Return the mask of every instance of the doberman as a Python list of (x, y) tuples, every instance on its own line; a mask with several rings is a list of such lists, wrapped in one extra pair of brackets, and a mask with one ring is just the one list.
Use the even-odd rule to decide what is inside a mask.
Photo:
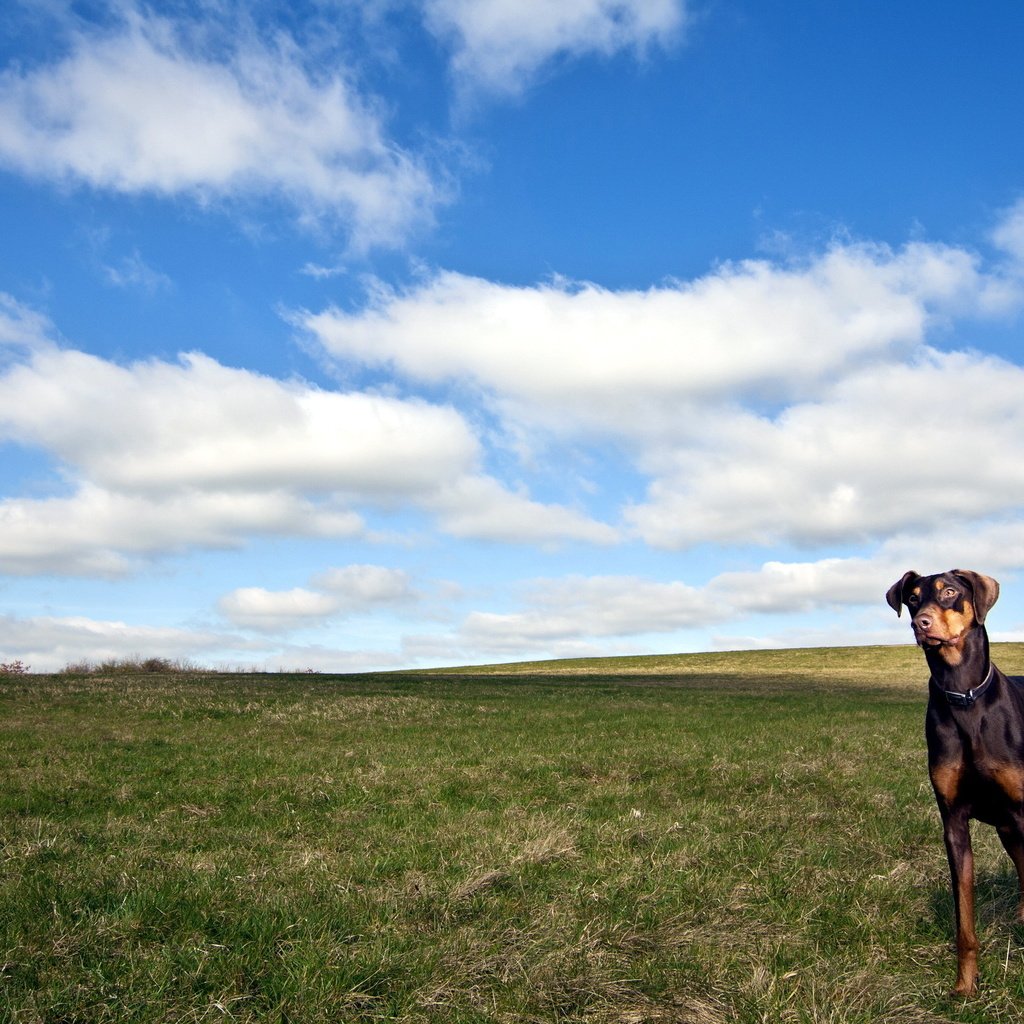
[(886, 599), (899, 616), (904, 604), (909, 608), (915, 640), (922, 648), (931, 673), (926, 720), (929, 773), (942, 821), (955, 910), (958, 971), (954, 993), (967, 996), (976, 993), (978, 977), (978, 944), (974, 917), (974, 870), (969, 821), (973, 818), (994, 826), (1016, 869), (1022, 891), (1016, 919), (1024, 923), (1024, 687), (1000, 671), (990, 660), (988, 636), (983, 622), (999, 595), (998, 581), (973, 571), (957, 569), (924, 578), (910, 570), (887, 591)]

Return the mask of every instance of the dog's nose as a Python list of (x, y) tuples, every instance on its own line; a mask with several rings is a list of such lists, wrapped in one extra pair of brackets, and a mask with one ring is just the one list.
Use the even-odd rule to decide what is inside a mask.
[(929, 615), (921, 614), (913, 618), (913, 623), (923, 629), (928, 629), (932, 623), (932, 619)]

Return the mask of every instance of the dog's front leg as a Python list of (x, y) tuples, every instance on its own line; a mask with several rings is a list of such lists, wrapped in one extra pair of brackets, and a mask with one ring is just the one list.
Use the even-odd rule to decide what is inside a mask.
[(970, 996), (976, 993), (978, 977), (978, 951), (979, 945), (975, 928), (974, 889), (974, 865), (968, 817), (965, 811), (953, 810), (943, 814), (944, 837), (949, 864), (955, 912), (957, 956), (958, 968), (954, 992), (959, 995)]

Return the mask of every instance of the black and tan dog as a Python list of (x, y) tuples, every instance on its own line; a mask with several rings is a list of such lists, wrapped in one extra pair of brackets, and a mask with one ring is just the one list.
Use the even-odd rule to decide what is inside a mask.
[(1016, 919), (1024, 922), (1024, 686), (1004, 674), (991, 662), (985, 618), (1000, 593), (996, 580), (972, 571), (959, 569), (924, 577), (910, 570), (886, 592), (887, 602), (900, 614), (904, 604), (910, 609), (915, 640), (922, 647), (931, 673), (926, 721), (929, 771), (943, 826), (955, 908), (958, 969), (955, 993), (970, 995), (976, 991), (978, 976), (978, 941), (975, 929), (973, 856), (968, 821), (973, 818), (994, 826), (1016, 868), (1022, 890)]

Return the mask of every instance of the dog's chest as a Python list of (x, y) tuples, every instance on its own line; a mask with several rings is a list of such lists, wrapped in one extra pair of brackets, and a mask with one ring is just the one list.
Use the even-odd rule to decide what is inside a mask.
[(958, 806), (967, 808), (971, 816), (992, 825), (999, 825), (1011, 811), (1024, 809), (1024, 763), (1001, 756), (993, 756), (983, 752), (975, 752), (974, 757), (954, 758), (931, 764), (930, 775), (938, 801), (951, 809)]
[(1024, 732), (1012, 726), (1015, 719), (996, 713), (944, 716), (931, 719), (928, 728), (930, 776), (939, 802), (949, 807), (968, 806), (973, 816), (993, 824), (1001, 820), (1010, 809), (1024, 809)]

